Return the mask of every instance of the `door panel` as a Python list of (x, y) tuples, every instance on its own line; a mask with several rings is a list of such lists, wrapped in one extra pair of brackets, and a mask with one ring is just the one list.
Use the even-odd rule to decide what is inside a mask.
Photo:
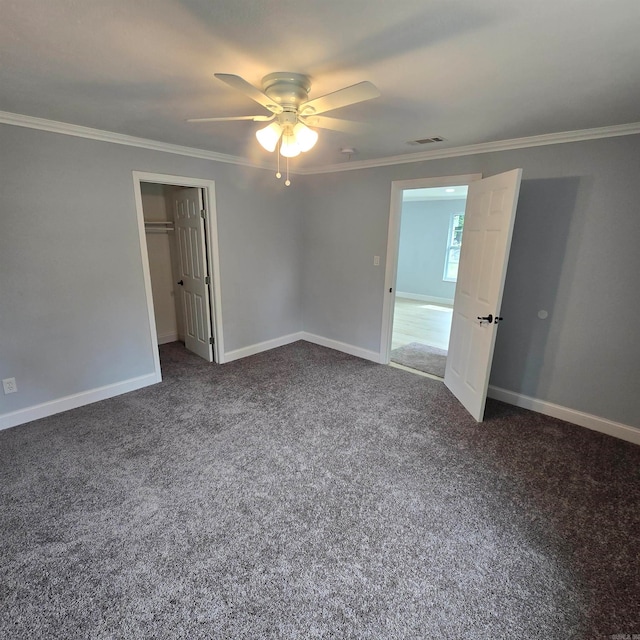
[(204, 228), (201, 212), (203, 208), (201, 189), (196, 188), (185, 188), (176, 192), (174, 204), (176, 232), (179, 240), (178, 244), (182, 298), (185, 322), (185, 347), (210, 362), (214, 359), (211, 341), (212, 330), (206, 268)]
[(456, 290), (450, 342), (445, 374), (445, 384), (454, 394), (477, 421), (482, 421), (498, 324), (494, 322), (480, 321), (477, 317), (499, 316), (521, 178), (523, 170), (517, 169), (512, 171), (474, 182), (469, 187), (466, 209), (458, 279)]
[(198, 237), (199, 233), (199, 229), (189, 228), (189, 255), (191, 256), (192, 270), (192, 276), (194, 279), (198, 279), (202, 278), (202, 273), (200, 261), (199, 246)]
[[(177, 227), (178, 223), (176, 220), (176, 230), (179, 235), (180, 240), (179, 244), (181, 271), (180, 275), (183, 276), (190, 277), (191, 273), (189, 262), (189, 254), (187, 233), (187, 229), (183, 226)], [(187, 214), (181, 206), (178, 212), (178, 218), (183, 221)]]

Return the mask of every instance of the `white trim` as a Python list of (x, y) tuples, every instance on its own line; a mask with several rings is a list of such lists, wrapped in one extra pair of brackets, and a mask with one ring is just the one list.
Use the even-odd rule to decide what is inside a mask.
[(567, 422), (599, 432), (640, 445), (640, 429), (604, 418), (531, 397), (511, 391), (490, 385), (488, 391), (488, 396), (494, 399), (539, 413), (563, 420)]
[(214, 339), (213, 351), (215, 361), (219, 364), (225, 363), (224, 354), (223, 321), (221, 291), (221, 278), (217, 213), (215, 194), (215, 184), (212, 180), (204, 190), (204, 207), (207, 213), (205, 223), (208, 246), (207, 256), (209, 273), (213, 275), (210, 287), (210, 298), (212, 305), (212, 332)]
[(172, 332), (157, 335), (157, 339), (158, 345), (165, 344), (173, 342), (178, 341), (179, 337), (176, 331)]
[[(160, 382), (161, 378), (155, 372), (149, 374), (75, 394), (8, 413), (0, 415), (0, 430), (6, 429), (130, 392)], [(489, 386), (488, 396), (494, 399), (568, 422), (640, 445), (640, 429), (620, 423), (517, 393), (494, 386)], [(303, 340), (371, 361), (380, 363), (380, 354), (341, 342), (305, 332), (299, 332), (226, 353), (225, 361), (229, 362), (298, 341)]]
[(5, 414), (0, 415), (0, 430), (23, 424), (38, 419), (54, 415), (58, 413), (103, 400), (145, 387), (160, 382), (161, 378), (155, 373), (145, 375), (60, 398)]
[(444, 298), (433, 296), (413, 293), (405, 292), (401, 292), (397, 291), (395, 294), (395, 298), (401, 298), (420, 301), (428, 302), (436, 304), (443, 304), (447, 305), (452, 306), (454, 302), (454, 299)]
[(224, 362), (229, 362), (250, 356), (298, 341), (304, 339), (301, 331), (296, 333), (290, 334), (237, 349), (226, 353)]
[(231, 351), (225, 354), (225, 362), (229, 362), (243, 358), (302, 340), (378, 363), (380, 362), (379, 354), (359, 347), (306, 332), (301, 331)]
[(275, 169), (271, 164), (253, 162), (248, 159), (202, 149), (178, 145), (97, 129), (8, 112), (0, 111), (0, 124), (6, 124), (88, 139), (141, 148), (219, 162), (269, 170)]
[(306, 332), (302, 332), (302, 339), (309, 342), (355, 356), (364, 359), (372, 361), (376, 363), (380, 363), (380, 354), (376, 352), (367, 350), (359, 347)]
[(205, 221), (208, 244), (209, 273), (213, 275), (210, 287), (210, 297), (213, 302), (212, 330), (214, 338), (213, 352), (215, 362), (221, 364), (225, 362), (221, 292), (221, 283), (217, 226), (217, 216), (215, 194), (215, 182), (211, 180), (145, 172), (133, 171), (134, 191), (136, 205), (141, 253), (148, 313), (152, 344), (158, 375), (160, 375), (160, 366), (158, 350), (158, 337), (156, 332), (155, 321), (148, 255), (144, 227), (144, 216), (141, 192), (141, 182), (148, 182), (167, 185), (202, 188), (205, 196), (205, 208), (208, 214)]
[[(308, 175), (337, 172), (419, 162), (447, 158), (549, 145), (639, 134), (640, 130), (640, 122), (631, 123), (518, 138), (443, 149), (438, 149), (367, 160), (340, 163), (315, 167), (301, 168), (290, 171), (293, 175)], [(123, 145), (197, 158), (273, 171), (274, 167), (268, 163), (257, 163), (248, 159), (207, 150), (178, 145), (92, 128), (4, 111), (0, 111), (0, 123)]]
[(416, 153), (405, 154), (367, 160), (345, 162), (328, 165), (297, 170), (296, 174), (307, 175), (355, 170), (402, 164), (421, 162), (432, 160), (512, 150), (565, 143), (576, 142), (639, 134), (640, 130), (640, 122), (539, 135), (442, 149), (437, 149)]
[(400, 225), (403, 201), (403, 193), (404, 189), (442, 187), (468, 184), (482, 178), (481, 173), (452, 176), (433, 177), (393, 181), (391, 185), (390, 210), (388, 228), (385, 273), (385, 279), (381, 329), (379, 362), (387, 365), (390, 361), (390, 356), (393, 325), (393, 313), (395, 302), (395, 292), (400, 234)]
[(147, 316), (149, 324), (149, 333), (154, 364), (154, 375), (160, 380), (162, 379), (158, 347), (158, 339), (155, 318), (155, 314), (153, 302), (148, 251), (144, 221), (141, 186), (140, 181), (136, 176), (136, 172), (133, 172), (134, 188), (134, 195), (136, 210), (141, 263), (143, 271), (143, 276), (147, 309)]

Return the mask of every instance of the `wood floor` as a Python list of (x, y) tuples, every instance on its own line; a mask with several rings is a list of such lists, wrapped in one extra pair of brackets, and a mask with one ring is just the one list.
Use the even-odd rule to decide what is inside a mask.
[(394, 312), (392, 342), (392, 350), (415, 341), (442, 349), (448, 349), (449, 337), (453, 310), (451, 306), (401, 298), (396, 298)]

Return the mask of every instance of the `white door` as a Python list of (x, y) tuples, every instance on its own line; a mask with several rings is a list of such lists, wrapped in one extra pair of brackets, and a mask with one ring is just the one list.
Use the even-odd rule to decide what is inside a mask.
[(212, 328), (209, 295), (209, 277), (207, 268), (204, 220), (201, 214), (203, 210), (202, 193), (199, 188), (185, 188), (176, 191), (174, 201), (175, 229), (177, 242), (179, 266), (179, 285), (184, 316), (184, 335), (186, 348), (210, 362), (213, 360), (212, 338)]
[(445, 384), (479, 423), (483, 418), (499, 317), (522, 172), (522, 168), (511, 171), (471, 183), (468, 191), (458, 277), (455, 296), (452, 326), (445, 373)]

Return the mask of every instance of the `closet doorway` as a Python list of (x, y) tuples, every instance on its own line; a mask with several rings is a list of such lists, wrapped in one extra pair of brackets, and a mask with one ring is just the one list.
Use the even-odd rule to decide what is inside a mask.
[(220, 312), (220, 297), (217, 231), (213, 182), (203, 180), (134, 172), (134, 181), (138, 218), (142, 239), (141, 243), (151, 331), (156, 354), (158, 344), (182, 340), (187, 349), (208, 361), (222, 362), (222, 322)]

